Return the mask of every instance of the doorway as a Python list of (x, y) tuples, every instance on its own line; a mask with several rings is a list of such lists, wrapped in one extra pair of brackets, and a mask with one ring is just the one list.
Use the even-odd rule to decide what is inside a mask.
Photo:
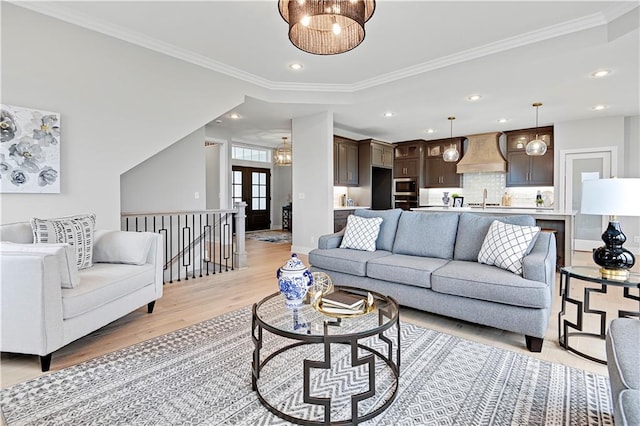
[(245, 224), (246, 231), (252, 231), (270, 229), (271, 222), (270, 215), (271, 205), (270, 191), (271, 173), (270, 169), (249, 167), (232, 166), (232, 202), (243, 201), (247, 204)]
[(616, 147), (604, 147), (595, 149), (573, 150), (568, 150), (561, 152), (561, 167), (566, 172), (560, 176), (564, 176), (565, 204), (565, 211), (575, 211), (574, 224), (574, 249), (580, 251), (589, 251), (602, 245), (601, 235), (608, 221), (608, 217), (592, 215), (584, 215), (580, 213), (582, 194), (582, 184), (585, 180), (609, 178), (617, 173), (617, 165), (616, 160), (617, 156)]

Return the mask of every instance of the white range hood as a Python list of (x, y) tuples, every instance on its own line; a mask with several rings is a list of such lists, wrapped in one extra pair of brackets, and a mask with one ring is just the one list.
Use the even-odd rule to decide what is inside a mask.
[(499, 148), (499, 142), (500, 132), (492, 132), (467, 136), (468, 142), (466, 151), (463, 157), (457, 164), (457, 173), (499, 172), (506, 173), (507, 169), (507, 163)]

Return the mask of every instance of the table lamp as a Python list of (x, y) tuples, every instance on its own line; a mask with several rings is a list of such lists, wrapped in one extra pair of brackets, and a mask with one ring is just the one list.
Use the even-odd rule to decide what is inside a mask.
[(613, 178), (603, 179), (587, 180), (583, 182), (582, 193), (581, 213), (595, 215), (609, 215), (609, 225), (602, 235), (605, 245), (593, 250), (593, 261), (601, 267), (600, 272), (604, 278), (623, 281), (629, 278), (629, 270), (635, 264), (635, 256), (628, 250), (622, 247), (627, 238), (622, 231), (617, 216), (640, 216), (640, 178)]

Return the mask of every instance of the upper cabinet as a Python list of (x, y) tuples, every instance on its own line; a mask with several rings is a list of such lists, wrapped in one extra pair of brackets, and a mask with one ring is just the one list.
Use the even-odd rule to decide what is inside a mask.
[[(506, 187), (525, 186), (553, 186), (554, 165), (553, 142), (553, 126), (527, 129), (505, 132), (507, 139), (507, 157), (508, 167), (506, 179)], [(542, 156), (527, 156), (525, 148), (529, 141), (535, 139), (536, 135), (547, 144), (547, 152)]]
[(357, 141), (337, 136), (334, 136), (334, 185), (339, 186), (358, 186), (359, 145)]
[(370, 144), (371, 150), (371, 166), (378, 167), (388, 168), (392, 168), (394, 163), (394, 150), (393, 146), (384, 143), (378, 142), (371, 140)]
[(401, 142), (397, 144), (394, 150), (394, 161), (393, 172), (394, 178), (401, 178), (410, 177), (419, 178), (417, 180), (422, 181), (423, 175), (424, 141), (411, 141), (407, 142)]
[(442, 187), (446, 188), (455, 187), (461, 187), (461, 174), (456, 173), (456, 166), (457, 162), (445, 162), (443, 159), (443, 152), (452, 145), (456, 147), (460, 153), (460, 158), (462, 158), (462, 143), (464, 139), (462, 137), (430, 141), (426, 142), (426, 174), (425, 187), (430, 187), (435, 188)]

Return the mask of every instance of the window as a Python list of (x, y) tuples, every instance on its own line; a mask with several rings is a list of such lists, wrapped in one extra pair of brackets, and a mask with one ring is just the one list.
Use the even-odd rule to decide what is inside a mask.
[(270, 163), (271, 161), (271, 150), (267, 149), (253, 148), (244, 147), (240, 146), (232, 146), (232, 159), (239, 160), (244, 160), (257, 162)]
[(252, 210), (266, 210), (267, 206), (267, 183), (266, 181), (267, 173), (253, 172), (252, 175), (252, 186), (251, 184), (252, 192)]
[(242, 171), (233, 171), (232, 180), (232, 205), (235, 205), (236, 202), (242, 201)]

